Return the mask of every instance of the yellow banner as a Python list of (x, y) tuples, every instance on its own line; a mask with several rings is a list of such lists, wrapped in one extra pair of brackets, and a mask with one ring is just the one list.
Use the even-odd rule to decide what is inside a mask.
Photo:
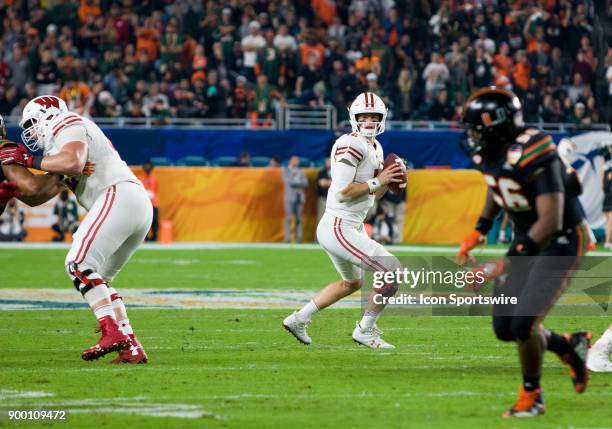
[[(174, 241), (272, 242), (283, 240), (283, 221), (284, 217), (283, 194), (283, 182), (280, 168), (256, 168), (158, 167), (154, 171), (159, 181), (160, 220), (172, 220)], [(305, 169), (310, 185), (307, 191), (306, 203), (303, 217), (304, 241), (314, 241), (316, 228), (316, 207), (317, 201), (315, 183), (318, 169)]]
[(406, 205), (403, 242), (410, 243), (446, 244), (459, 243), (474, 226), (484, 205), (486, 194), (486, 186), (483, 175), (479, 171), (469, 170), (416, 170), (409, 172), (408, 189), (408, 201)]
[[(266, 242), (281, 242), (284, 236), (283, 229), (284, 212), (283, 199), (283, 182), (280, 168), (156, 167), (153, 172), (159, 180), (160, 221), (168, 220), (172, 222), (173, 241)], [(473, 227), (484, 204), (486, 189), (483, 177), (479, 172), (468, 170), (417, 170), (409, 172), (408, 189), (408, 201), (406, 205), (403, 243), (448, 244), (460, 242)], [(48, 241), (51, 237), (51, 225), (55, 219), (52, 213), (53, 201), (41, 207), (27, 210), (26, 225), (29, 232), (27, 240)], [(317, 169), (304, 169), (309, 180), (303, 218), (303, 237), (305, 242), (315, 241), (318, 196), (316, 190)], [(135, 173), (140, 173), (140, 168), (134, 168)]]

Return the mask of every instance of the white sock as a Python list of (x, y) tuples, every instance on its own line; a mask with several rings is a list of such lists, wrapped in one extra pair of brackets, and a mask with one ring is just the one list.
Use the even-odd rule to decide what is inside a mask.
[(295, 314), (300, 321), (309, 321), (315, 313), (319, 311), (319, 309), (314, 302), (314, 301), (311, 300)]
[(115, 318), (114, 313), (114, 312), (111, 305), (109, 304), (105, 304), (98, 307), (94, 310), (95, 317), (99, 320), (103, 318), (103, 317), (107, 317), (109, 316), (114, 319)]
[(360, 322), (359, 321), (359, 326), (364, 330), (373, 328), (380, 314), (381, 313), (376, 313), (368, 312), (366, 311), (363, 316)]
[(133, 332), (129, 319), (122, 319), (117, 321), (118, 324), (120, 329), (125, 335), (129, 335), (133, 334)]
[(110, 295), (107, 286), (103, 284), (96, 286), (89, 290), (84, 296), (85, 300), (88, 302), (89, 306), (93, 308), (95, 305), (101, 301), (110, 302)]

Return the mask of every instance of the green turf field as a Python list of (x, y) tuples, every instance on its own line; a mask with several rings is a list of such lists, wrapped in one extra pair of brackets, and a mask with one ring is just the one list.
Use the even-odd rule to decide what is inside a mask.
[[(360, 313), (359, 307), (328, 310), (316, 316), (309, 330), (315, 344), (304, 347), (283, 330), (280, 323), (289, 310), (276, 308), (247, 309), (241, 308), (137, 308), (129, 311), (133, 324), (151, 359), (148, 365), (115, 367), (109, 364), (110, 356), (92, 363), (80, 360), (80, 351), (96, 341), (95, 320), (87, 309), (16, 310), (9, 305), (42, 305), (28, 297), (15, 301), (15, 290), (52, 289), (78, 296), (62, 270), (65, 250), (0, 249), (0, 352), (0, 409), (70, 409), (69, 422), (52, 425), (57, 427), (188, 428), (257, 428), (326, 427), (343, 428), (434, 427), (471, 428), (560, 427), (593, 428), (612, 427), (612, 374), (593, 374), (586, 394), (574, 394), (566, 369), (552, 355), (547, 357), (543, 383), (547, 413), (537, 419), (505, 421), (498, 416), (513, 403), (520, 380), (514, 346), (495, 341), (488, 317), (383, 317), (379, 323), (387, 340), (397, 345), (397, 350), (381, 352), (358, 347), (349, 336)], [(140, 250), (113, 285), (120, 291), (135, 289), (222, 291), (239, 290), (256, 300), (258, 291), (296, 291), (305, 296), (337, 277), (324, 252), (311, 249), (209, 249), (205, 250)], [(553, 317), (546, 325), (562, 332), (588, 328), (598, 336), (611, 320), (604, 317)], [(43, 423), (15, 424), (0, 416), (0, 427), (43, 427)]]

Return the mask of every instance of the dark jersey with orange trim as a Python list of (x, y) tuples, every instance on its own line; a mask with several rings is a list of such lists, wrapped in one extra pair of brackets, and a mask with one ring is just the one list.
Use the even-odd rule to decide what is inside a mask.
[(574, 227), (582, 221), (583, 215), (579, 208), (577, 199), (581, 191), (575, 172), (566, 166), (558, 155), (556, 146), (551, 136), (535, 128), (526, 128), (522, 132), (508, 148), (506, 156), (498, 162), (475, 161), (484, 175), (488, 187), (492, 192), (493, 197), (496, 203), (507, 211), (513, 222), (518, 233), (527, 233), (538, 218), (536, 207), (536, 197), (542, 194), (560, 192), (564, 192), (564, 208), (563, 231)]

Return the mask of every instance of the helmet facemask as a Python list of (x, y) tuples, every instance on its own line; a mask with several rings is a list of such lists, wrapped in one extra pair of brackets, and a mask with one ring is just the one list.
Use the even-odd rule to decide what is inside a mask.
[(38, 118), (32, 117), (24, 122), (22, 126), (23, 130), (21, 134), (22, 140), (28, 149), (33, 152), (43, 148), (42, 130), (40, 128), (40, 122)]
[[(356, 126), (354, 127), (359, 134), (367, 138), (373, 138), (378, 135), (382, 133), (385, 129), (383, 119), (383, 115), (375, 113), (361, 113), (356, 115)], [(362, 119), (366, 116), (376, 116), (379, 118), (375, 121), (370, 120), (366, 121)]]

